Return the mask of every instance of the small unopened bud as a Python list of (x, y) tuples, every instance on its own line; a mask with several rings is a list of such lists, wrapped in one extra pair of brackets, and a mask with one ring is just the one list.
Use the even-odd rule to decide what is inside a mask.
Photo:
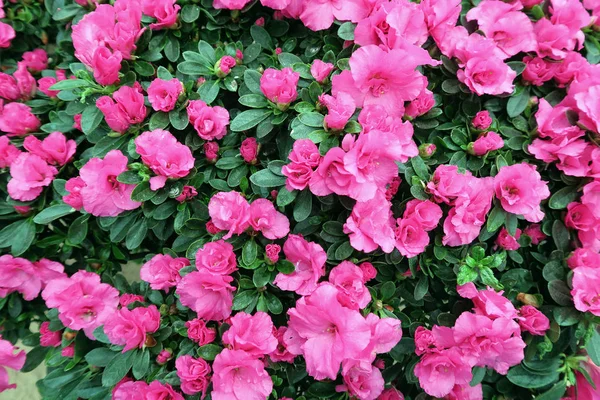
[(419, 146), (419, 155), (424, 159), (432, 157), (435, 154), (436, 150), (436, 146), (433, 144), (429, 143), (425, 143)]
[(157, 343), (155, 338), (151, 335), (147, 335), (146, 338), (144, 345), (144, 347), (151, 348), (149, 347), (154, 347)]
[(526, 305), (529, 305), (535, 307), (540, 307), (541, 304), (538, 298), (534, 295), (529, 294), (525, 293), (519, 293), (517, 296), (517, 300), (521, 302)]
[(156, 360), (156, 361), (159, 365), (163, 365), (165, 364), (171, 359), (173, 355), (172, 350), (167, 348), (168, 349), (164, 349), (157, 355)]

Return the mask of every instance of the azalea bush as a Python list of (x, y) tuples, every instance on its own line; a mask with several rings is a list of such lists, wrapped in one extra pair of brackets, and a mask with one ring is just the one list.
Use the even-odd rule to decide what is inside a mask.
[(48, 374), (36, 385), (44, 399), (211, 399), (215, 400), (404, 399), (600, 399), (600, 66), (600, 2), (571, 0), (121, 0), (105, 3), (88, 0), (8, 1), (0, 9), (0, 252), (0, 391), (13, 389), (5, 368), (27, 372), (44, 363)]

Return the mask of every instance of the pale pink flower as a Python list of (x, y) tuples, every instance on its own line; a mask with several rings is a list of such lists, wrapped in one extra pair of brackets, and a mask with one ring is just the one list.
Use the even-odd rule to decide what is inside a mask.
[(347, 391), (352, 396), (362, 400), (376, 400), (383, 391), (385, 382), (379, 369), (374, 366), (351, 360), (343, 363), (342, 374), (344, 385), (336, 387), (336, 391)]
[(238, 270), (235, 253), (233, 251), (233, 246), (223, 240), (219, 240), (215, 242), (209, 242), (197, 251), (195, 260), (197, 269), (200, 271), (206, 270), (214, 274), (225, 275), (229, 275)]
[(514, 236), (510, 235), (504, 226), (500, 231), (498, 236), (495, 242), (500, 248), (507, 250), (517, 250), (521, 247), (518, 241), (521, 235), (521, 230), (517, 229)]
[(265, 399), (271, 394), (273, 387), (273, 383), (270, 376), (265, 370), (263, 361), (250, 354), (242, 350), (235, 350), (225, 349), (216, 356), (213, 365), (213, 390), (210, 396), (215, 400), (234, 400)]
[(117, 181), (117, 176), (121, 173), (127, 170), (127, 157), (122, 154), (120, 150), (112, 150), (105, 155), (104, 159), (94, 158), (90, 159), (80, 170), (80, 175), (85, 185), (80, 191), (84, 209), (89, 213), (95, 216), (116, 216), (124, 211), (135, 209), (141, 206), (141, 203), (131, 200), (131, 194), (136, 185), (126, 184)]
[(435, 64), (427, 52), (419, 47), (408, 45), (401, 49), (383, 50), (375, 45), (369, 45), (360, 48), (353, 53), (349, 62), (351, 68), (334, 77), (332, 92), (335, 97), (341, 92), (346, 92), (353, 97), (357, 107), (363, 107), (369, 105), (381, 105), (391, 115), (403, 116), (404, 112), (403, 102), (415, 99), (427, 85), (427, 79), (415, 68), (422, 65), (431, 65)]
[(65, 185), (65, 190), (70, 193), (62, 197), (62, 199), (65, 203), (78, 210), (83, 209), (83, 199), (81, 195), (81, 189), (85, 186), (85, 182), (79, 177), (75, 177), (68, 180)]
[(291, 68), (283, 68), (282, 70), (278, 70), (271, 68), (267, 68), (261, 77), (260, 82), (260, 88), (263, 94), (272, 102), (281, 106), (289, 105), (292, 102), (297, 99), (297, 87), (300, 75)]
[(107, 319), (116, 312), (119, 301), (119, 292), (111, 286), (100, 281), (100, 276), (94, 273), (86, 271), (80, 271), (69, 277), (54, 279), (48, 283), (42, 294), (48, 308), (58, 308), (60, 321), (67, 327), (74, 330), (83, 329), (88, 338), (94, 338), (93, 333), (94, 329), (105, 323)]
[(141, 4), (142, 6), (142, 12), (146, 15), (155, 18), (157, 21), (149, 25), (152, 30), (168, 29), (174, 27), (177, 23), (178, 13), (182, 6), (177, 5), (175, 0), (142, 0)]
[(181, 383), (181, 391), (186, 394), (191, 395), (202, 392), (201, 397), (204, 397), (205, 393), (210, 381), (211, 366), (206, 361), (200, 358), (194, 358), (189, 355), (184, 355), (177, 358), (175, 362), (176, 371)]
[(45, 187), (51, 184), (58, 171), (55, 167), (48, 165), (42, 158), (37, 155), (25, 152), (20, 154), (10, 165), (10, 171), (11, 179), (8, 183), (7, 188), (10, 197), (16, 200), (25, 201), (33, 200), (39, 196)]
[(74, 140), (68, 140), (62, 132), (53, 132), (41, 141), (36, 136), (29, 136), (25, 138), (23, 145), (30, 153), (38, 155), (49, 164), (62, 166), (71, 160), (76, 150), (76, 144)]
[(21, 153), (19, 149), (10, 142), (8, 136), (0, 136), (0, 168), (5, 168), (10, 166), (17, 158)]
[(536, 308), (530, 305), (526, 305), (521, 307), (519, 311), (520, 320), (518, 322), (522, 330), (526, 331), (534, 335), (543, 336), (550, 327), (550, 322), (548, 318), (541, 312)]
[(267, 239), (275, 240), (287, 236), (290, 226), (288, 218), (283, 214), (276, 210), (272, 202), (266, 199), (260, 198), (254, 201), (250, 206), (249, 211), (249, 224), (255, 230), (262, 233)]
[[(26, 354), (24, 350), (19, 351), (18, 348), (8, 341), (0, 338), (0, 393), (8, 389), (12, 389), (16, 388), (17, 384), (9, 384), (9, 377), (6, 368), (9, 368), (18, 371), (22, 369), (26, 360)], [(16, 354), (15, 351), (18, 351)]]
[[(159, 381), (155, 380), (148, 385), (146, 389), (141, 393), (145, 395), (145, 399), (152, 400), (184, 400), (184, 397), (179, 393), (174, 390), (171, 385), (167, 383), (163, 384)], [(139, 396), (139, 391), (137, 395)]]
[(179, 270), (186, 266), (191, 265), (188, 259), (182, 257), (174, 258), (169, 255), (157, 254), (142, 266), (140, 273), (140, 278), (144, 281), (150, 283), (150, 287), (154, 290), (163, 290), (167, 291), (172, 287), (176, 286), (181, 279), (179, 272)]
[(48, 55), (44, 49), (39, 48), (34, 50), (23, 53), (22, 57), (22, 61), (25, 66), (30, 70), (34, 72), (40, 72), (48, 68)]
[(187, 332), (189, 338), (200, 346), (211, 343), (215, 340), (216, 336), (216, 329), (207, 327), (205, 321), (196, 318), (191, 320), (186, 321), (185, 326), (188, 330)]
[(331, 26), (334, 20), (357, 22), (367, 16), (370, 11), (361, 0), (308, 0), (303, 2), (303, 10), (299, 16), (303, 24), (311, 30), (316, 31), (327, 29)]
[(504, 148), (504, 142), (501, 136), (494, 132), (490, 131), (482, 134), (472, 143), (472, 152), (474, 155), (481, 156), (485, 155), (490, 152)]
[(155, 111), (159, 111), (168, 112), (173, 110), (179, 97), (183, 91), (183, 85), (178, 79), (174, 78), (170, 80), (164, 80), (157, 78), (152, 81), (147, 90), (149, 102), (151, 103), (152, 107)]
[(424, 201), (423, 200), (413, 199), (406, 204), (406, 208), (403, 215), (403, 218), (415, 218), (426, 231), (433, 230), (438, 224), (443, 215), (441, 208), (436, 204), (428, 200)]
[(478, 293), (470, 299), (474, 302), (474, 313), (487, 316), (491, 319), (501, 318), (514, 319), (518, 317), (517, 311), (511, 302), (504, 296), (502, 291), (498, 292), (490, 288), (476, 292)]
[(524, 163), (501, 167), (494, 180), (495, 193), (505, 211), (516, 214), (523, 215), (526, 220), (530, 222), (539, 222), (543, 219), (544, 214), (540, 206), (541, 201), (549, 197), (550, 193), (546, 182), (541, 180), (541, 177), (534, 166)]
[(343, 227), (345, 233), (349, 234), (350, 244), (356, 249), (368, 253), (380, 248), (387, 253), (393, 252), (395, 240), (391, 203), (386, 199), (381, 191), (377, 191), (373, 198), (365, 202), (357, 202), (354, 206), (351, 213)]
[(410, 258), (414, 257), (419, 254), (423, 253), (430, 240), (428, 233), (414, 215), (408, 218), (398, 218), (397, 223), (398, 225), (395, 230), (396, 243), (395, 245), (399, 252), (404, 256)]
[(285, 334), (288, 328), (285, 326), (281, 326), (281, 327), (273, 329), (273, 333), (277, 340), (278, 344), (274, 351), (269, 354), (269, 358), (274, 362), (282, 362), (293, 363), (296, 356), (288, 351), (284, 342)]
[(49, 329), (49, 321), (44, 321), (40, 326), (40, 345), (44, 347), (56, 347), (60, 345), (62, 341), (62, 331), (53, 331)]
[(223, 343), (228, 344), (232, 350), (242, 350), (251, 355), (259, 358), (276, 350), (278, 342), (273, 333), (274, 326), (270, 316), (267, 313), (258, 311), (253, 316), (244, 312), (239, 312), (229, 320), (230, 327), (222, 336)]
[(250, 206), (248, 202), (239, 192), (232, 191), (230, 192), (220, 192), (215, 194), (209, 202), (208, 207), (211, 220), (217, 229), (229, 231), (223, 238), (225, 240), (229, 238), (234, 234), (238, 235), (244, 232), (249, 226), (249, 222), (250, 218), (249, 214)]
[(337, 299), (343, 306), (357, 310), (365, 308), (371, 300), (371, 296), (369, 290), (364, 284), (365, 280), (362, 269), (351, 262), (344, 261), (330, 271), (329, 282), (335, 286), (338, 290), (338, 294)]
[(589, 312), (597, 316), (600, 316), (600, 299), (597, 294), (598, 290), (597, 289), (600, 284), (600, 268), (594, 267), (578, 267), (573, 270), (572, 288), (571, 293), (576, 309), (582, 312)]
[(460, 385), (467, 384), (472, 380), (471, 366), (466, 363), (458, 350), (454, 348), (450, 348), (439, 352), (425, 354), (417, 364), (414, 369), (414, 374), (419, 380), (420, 385), (426, 393), (432, 396), (441, 398), (449, 394), (455, 385)]
[(124, 346), (123, 353), (136, 348), (141, 348), (145, 345), (147, 334), (156, 332), (160, 326), (160, 314), (155, 304), (148, 307), (138, 307), (131, 310), (125, 307), (121, 308), (112, 315), (108, 317), (104, 324), (104, 331), (112, 344)]
[(181, 303), (185, 306), (190, 308), (197, 313), (198, 317), (205, 320), (210, 320), (219, 321), (228, 318), (231, 314), (234, 287), (229, 284), (234, 280), (231, 276), (214, 274), (205, 270), (201, 272), (192, 272), (183, 277), (177, 286), (176, 292), (179, 296)]
[[(308, 374), (318, 380), (336, 378), (342, 361), (356, 357), (368, 346), (371, 335), (371, 330), (364, 317), (357, 311), (346, 308), (337, 300), (338, 290), (330, 284), (322, 284), (313, 293), (298, 300), (295, 307), (288, 310), (289, 318), (289, 323), (285, 341), (288, 343), (288, 333), (298, 335), (299, 348), (305, 359)], [(287, 347), (293, 354), (292, 348)]]
[(37, 297), (46, 284), (53, 279), (65, 277), (64, 268), (62, 264), (45, 259), (33, 263), (23, 258), (16, 258), (8, 254), (0, 256), (0, 269), (3, 279), (0, 285), (0, 297), (3, 298), (14, 292), (22, 294), (24, 300), (30, 301)]
[(30, 107), (22, 103), (14, 102), (2, 105), (0, 101), (0, 132), (5, 133), (7, 137), (20, 136), (24, 136), (39, 129), (41, 125), (41, 123), (37, 116), (32, 113)]
[(431, 110), (435, 105), (435, 100), (432, 92), (425, 88), (417, 97), (416, 99), (412, 100), (406, 108), (405, 113), (405, 117), (415, 118), (424, 114)]
[(320, 83), (324, 82), (334, 68), (334, 64), (324, 62), (319, 59), (315, 59), (312, 64), (310, 70), (311, 74), (316, 81)]
[(188, 117), (190, 122), (194, 127), (200, 137), (205, 140), (218, 140), (223, 138), (226, 134), (230, 119), (228, 110), (219, 106), (211, 107), (201, 100), (194, 100), (189, 102), (187, 109)]
[(324, 124), (327, 129), (339, 130), (343, 130), (346, 124), (353, 115), (356, 108), (355, 102), (349, 94), (341, 92), (335, 97), (324, 94), (319, 97), (319, 102), (325, 105), (328, 109), (328, 113), (324, 119)]
[(274, 280), (274, 284), (283, 290), (293, 291), (301, 295), (307, 295), (311, 293), (316, 289), (319, 278), (325, 274), (325, 264), (327, 257), (326, 253), (321, 246), (315, 243), (306, 241), (302, 236), (296, 235), (290, 235), (284, 244), (283, 249), (286, 259), (295, 265), (295, 270), (290, 274), (279, 273)]
[(459, 347), (463, 352), (463, 357), (472, 365), (492, 368), (501, 375), (506, 375), (509, 368), (520, 363), (524, 357), (524, 350), (526, 346), (521, 337), (519, 325), (511, 319), (501, 317), (493, 320), (486, 316), (463, 312), (456, 321), (454, 328), (454, 337)]

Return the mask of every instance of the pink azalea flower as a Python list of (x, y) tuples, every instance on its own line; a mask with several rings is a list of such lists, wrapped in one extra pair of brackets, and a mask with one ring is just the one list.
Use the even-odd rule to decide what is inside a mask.
[(140, 273), (140, 277), (143, 281), (148, 282), (153, 290), (163, 290), (168, 291), (171, 287), (175, 287), (181, 279), (179, 272), (183, 267), (190, 265), (190, 261), (182, 257), (174, 258), (169, 255), (157, 254), (142, 266)]
[(41, 294), (49, 308), (58, 308), (60, 321), (67, 327), (74, 330), (83, 329), (86, 335), (93, 340), (93, 330), (104, 323), (116, 312), (119, 301), (119, 292), (111, 286), (100, 281), (100, 276), (94, 273), (85, 271), (80, 271), (69, 277), (60, 278), (51, 280)]
[(365, 280), (361, 268), (348, 261), (344, 261), (330, 271), (329, 282), (335, 286), (338, 290), (338, 300), (342, 305), (351, 309), (357, 310), (365, 308), (371, 300), (371, 296), (369, 290), (364, 284)]
[(324, 62), (319, 59), (315, 59), (312, 64), (310, 70), (312, 76), (317, 82), (322, 83), (329, 75), (334, 68), (334, 64)]
[(325, 274), (325, 264), (327, 256), (322, 247), (315, 243), (306, 241), (304, 238), (298, 235), (290, 235), (284, 244), (283, 249), (286, 259), (295, 265), (295, 271), (289, 274), (279, 273), (274, 280), (274, 284), (283, 290), (295, 291), (298, 295), (307, 295), (311, 293), (316, 289), (319, 278)]
[(10, 171), (11, 179), (8, 183), (7, 188), (10, 197), (16, 200), (25, 201), (33, 200), (39, 196), (45, 187), (51, 184), (58, 171), (55, 167), (48, 165), (40, 156), (29, 153), (22, 153), (10, 164)]
[(191, 320), (186, 321), (185, 325), (188, 330), (188, 337), (200, 346), (211, 343), (215, 340), (216, 336), (216, 329), (207, 327), (205, 321), (196, 318)]
[(541, 210), (540, 205), (541, 201), (549, 197), (550, 193), (546, 182), (542, 181), (540, 176), (535, 167), (526, 163), (523, 163), (510, 166), (505, 166), (500, 169), (494, 180), (495, 193), (505, 211), (516, 214), (523, 215), (528, 222), (539, 222), (543, 219), (544, 214)]
[(63, 166), (71, 160), (76, 150), (76, 144), (74, 140), (68, 140), (62, 132), (53, 132), (41, 141), (36, 136), (29, 136), (25, 138), (23, 145), (30, 153), (38, 155), (49, 164)]
[(233, 278), (227, 275), (217, 275), (204, 270), (200, 272), (192, 272), (183, 277), (177, 286), (176, 293), (179, 295), (181, 303), (185, 306), (190, 308), (198, 314), (199, 319), (219, 321), (228, 318), (231, 314), (234, 287), (229, 284), (233, 281)]
[(220, 192), (215, 194), (209, 202), (208, 207), (211, 219), (216, 228), (220, 230), (226, 230), (229, 232), (222, 238), (225, 240), (229, 238), (234, 234), (238, 235), (244, 232), (249, 226), (249, 218), (250, 206), (248, 202), (239, 192), (232, 191), (230, 192)]
[(208, 140), (218, 140), (223, 138), (226, 134), (230, 119), (229, 113), (225, 108), (218, 106), (211, 107), (201, 100), (194, 100), (189, 102), (187, 109), (188, 117), (190, 122), (194, 127), (201, 139)]
[(343, 228), (345, 233), (349, 234), (350, 244), (356, 249), (367, 253), (372, 252), (380, 247), (384, 252), (389, 253), (393, 251), (395, 241), (391, 203), (384, 196), (381, 191), (377, 191), (375, 195), (372, 199), (365, 202), (357, 202), (354, 206), (351, 214), (346, 221)]
[(209, 384), (211, 368), (209, 364), (204, 360), (200, 358), (194, 358), (189, 355), (184, 355), (177, 358), (175, 363), (177, 375), (180, 379), (182, 392), (189, 395), (193, 395), (197, 393), (202, 393), (203, 398)]
[(441, 398), (449, 394), (456, 384), (461, 385), (467, 384), (472, 380), (471, 366), (464, 361), (459, 351), (455, 347), (438, 352), (425, 354), (415, 366), (414, 373), (419, 380), (420, 385), (426, 393), (432, 396)]
[(19, 149), (10, 142), (8, 136), (0, 136), (0, 168), (5, 168), (10, 166), (17, 158), (21, 153)]
[(179, 97), (183, 91), (183, 85), (178, 79), (174, 78), (170, 80), (164, 80), (157, 78), (152, 81), (147, 90), (149, 102), (151, 103), (152, 107), (155, 111), (159, 111), (168, 112), (173, 110)]
[[(26, 353), (22, 350), (20, 351), (8, 341), (0, 338), (0, 393), (8, 389), (12, 389), (16, 388), (16, 384), (9, 384), (9, 377), (6, 368), (9, 368), (18, 371), (22, 369), (26, 360)], [(16, 354), (15, 351), (19, 351)]]
[(145, 345), (147, 334), (156, 332), (160, 326), (160, 314), (155, 304), (148, 307), (138, 307), (131, 310), (125, 307), (118, 310), (105, 321), (104, 326), (104, 331), (111, 342), (116, 345), (124, 345), (123, 353), (135, 348), (141, 348)]
[(289, 232), (289, 219), (284, 215), (276, 210), (272, 202), (266, 199), (260, 198), (254, 201), (250, 206), (249, 213), (249, 222), (253, 229), (262, 233), (267, 238), (273, 240), (285, 237)]
[(128, 159), (118, 150), (112, 150), (105, 155), (104, 159), (94, 158), (90, 159), (80, 170), (80, 175), (85, 185), (80, 191), (84, 209), (89, 213), (95, 216), (116, 216), (124, 211), (135, 209), (141, 206), (141, 203), (131, 200), (131, 194), (135, 186), (131, 184), (125, 184), (117, 181), (117, 176), (121, 173), (127, 170)]
[(213, 365), (213, 390), (210, 394), (214, 400), (242, 400), (267, 398), (271, 394), (273, 387), (273, 383), (269, 374), (265, 371), (263, 362), (254, 356), (242, 350), (235, 350), (225, 349), (216, 356)]
[(39, 129), (41, 125), (40, 121), (31, 111), (30, 107), (22, 103), (14, 102), (2, 105), (0, 101), (0, 132), (5, 133), (7, 137), (20, 136), (24, 136)]
[[(371, 335), (370, 327), (363, 316), (357, 311), (346, 308), (337, 300), (338, 290), (331, 284), (322, 284), (313, 293), (298, 300), (295, 307), (288, 310), (289, 318), (288, 332), (298, 336), (299, 348), (306, 361), (306, 366), (308, 374), (318, 380), (336, 378), (342, 361), (356, 357), (368, 346)], [(287, 333), (285, 342), (288, 343)], [(287, 348), (293, 353), (292, 348)]]
[(303, 10), (299, 16), (304, 25), (313, 31), (317, 31), (329, 28), (335, 19), (342, 21), (348, 21), (357, 22), (367, 16), (370, 10), (365, 6), (361, 0), (307, 0), (303, 2)]
[(228, 345), (234, 350), (243, 350), (248, 354), (259, 358), (276, 350), (278, 342), (273, 333), (274, 326), (270, 316), (267, 313), (258, 311), (253, 316), (244, 312), (240, 312), (230, 319), (230, 327), (222, 336), (223, 342)]
[(199, 271), (206, 270), (214, 274), (225, 275), (229, 275), (238, 270), (235, 252), (233, 252), (233, 246), (223, 240), (217, 240), (219, 241), (206, 243), (202, 248), (197, 251), (196, 256), (196, 266)]

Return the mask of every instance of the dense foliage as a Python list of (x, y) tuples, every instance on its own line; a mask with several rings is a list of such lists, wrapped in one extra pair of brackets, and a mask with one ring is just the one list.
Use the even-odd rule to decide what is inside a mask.
[[(45, 362), (49, 374), (37, 384), (44, 399), (361, 399), (600, 399), (600, 177), (600, 24), (600, 2), (593, 0), (231, 0), (120, 0), (102, 5), (91, 0), (10, 0), (0, 10), (0, 192), (0, 391), (12, 388), (4, 367), (26, 372)], [(128, 281), (121, 272), (142, 265), (138, 280)], [(18, 341), (32, 348), (27, 354), (14, 348)]]

